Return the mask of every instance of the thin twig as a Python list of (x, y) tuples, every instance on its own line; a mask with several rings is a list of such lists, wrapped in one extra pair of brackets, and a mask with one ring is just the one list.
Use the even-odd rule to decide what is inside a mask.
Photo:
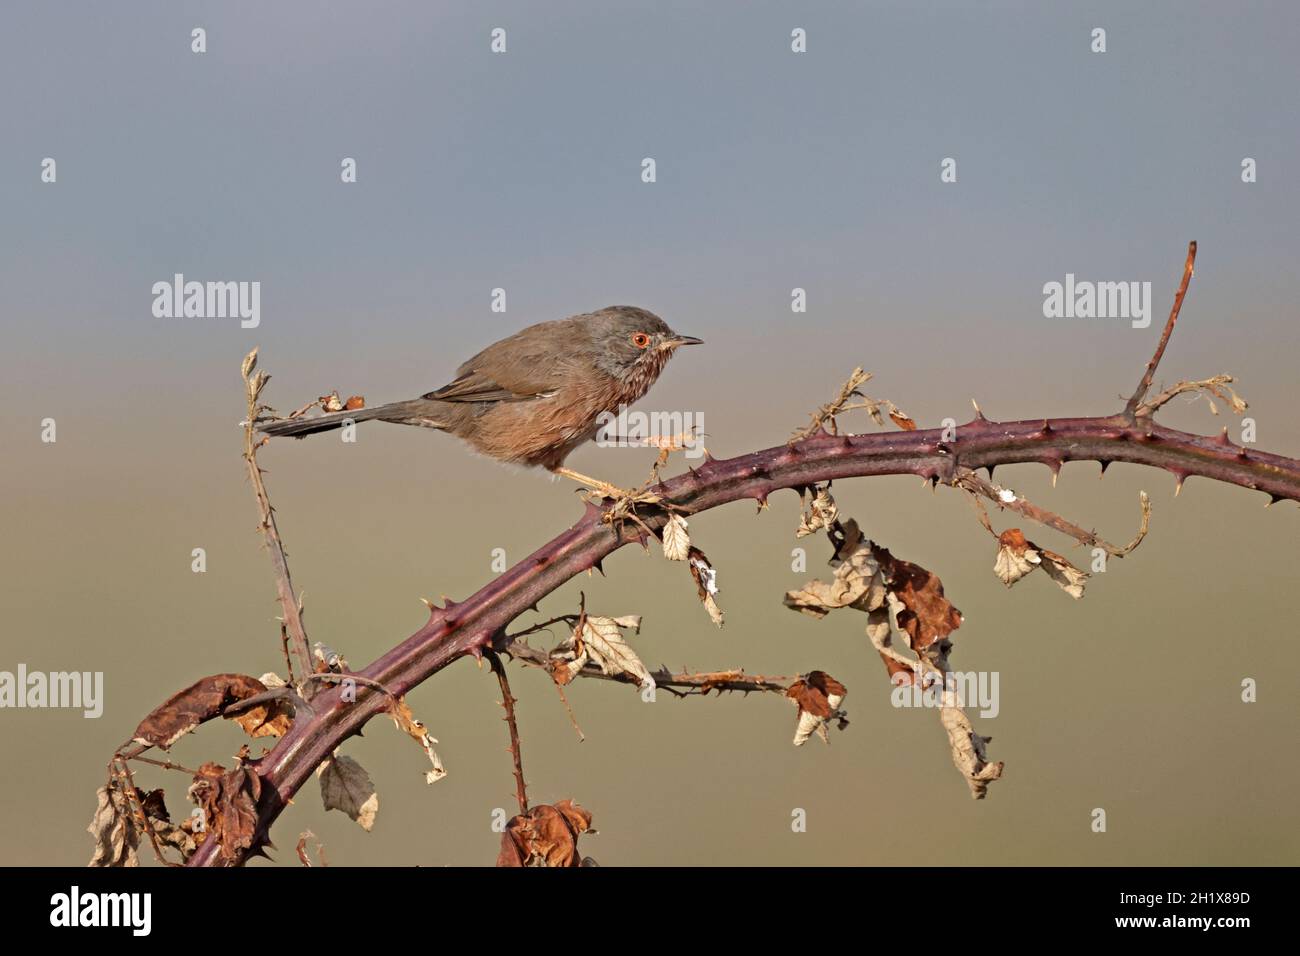
[(841, 388), (837, 397), (814, 412), (808, 425), (792, 434), (788, 442), (792, 443), (808, 438), (823, 428), (826, 423), (830, 423), (829, 433), (834, 434), (836, 430), (835, 416), (843, 412), (850, 399), (855, 396), (862, 397), (857, 388), (873, 376), (857, 366)]
[(282, 622), (288, 635), (290, 647), (298, 663), (298, 673), (304, 677), (313, 671), (310, 644), (302, 618), (301, 606), (293, 588), (286, 556), (269, 499), (256, 458), (257, 450), (266, 439), (256, 435), (255, 426), (260, 409), (259, 396), (270, 376), (262, 370), (253, 375), (257, 360), (257, 349), (253, 349), (244, 360), (241, 370), (245, 381), (247, 401), (247, 416), (244, 423), (245, 431), (244, 456), (257, 503), (260, 517), (259, 526), (271, 555), (278, 596), (283, 615)]
[(553, 686), (555, 687), (568, 716), (572, 726), (580, 741), (585, 741), (585, 735), (576, 719), (576, 715), (571, 705), (562, 685), (557, 682), (552, 681)]
[(508, 749), (512, 756), (517, 798), (520, 814), (527, 814), (529, 809), (522, 767), (521, 750), (515, 708), (516, 701), (511, 692), (506, 671), (498, 654), (490, 649), (484, 652), (490, 663), (492, 671), (496, 674), (502, 694), (502, 705), (505, 711), (505, 720), (508, 724), (510, 736), (510, 745)]
[(1171, 311), (1152, 359), (1148, 363), (1137, 388), (1126, 404), (1124, 414), (1131, 417), (1136, 416), (1141, 402), (1150, 387), (1157, 368), (1162, 358), (1174, 328), (1194, 271), (1194, 265), (1198, 244), (1193, 240), (1189, 245), (1181, 282), (1176, 294)]
[(199, 771), (191, 769), (169, 760), (158, 760), (137, 755), (132, 759), (161, 768), (165, 770), (175, 770), (183, 772), (193, 777), (198, 775)]
[[(953, 480), (953, 485), (995, 501), (1000, 508), (1013, 511), (1030, 519), (1074, 538), (1082, 544), (1092, 547), (1100, 547), (1112, 556), (1122, 557), (1132, 552), (1141, 542), (1148, 532), (1151, 508), (1149, 498), (1145, 492), (1141, 492), (1141, 524), (1135, 537), (1127, 546), (1119, 547), (1107, 542), (1092, 531), (1086, 530), (1049, 510), (1036, 505), (1019, 495), (990, 482), (969, 469), (960, 468)], [(986, 511), (979, 505), (983, 523), (990, 533), (994, 533)]]
[[(705, 672), (673, 672), (664, 666), (657, 671), (651, 672), (656, 688), (666, 690), (678, 696), (706, 695), (711, 692), (784, 692), (797, 677), (748, 675), (741, 669)], [(526, 665), (550, 670), (551, 659), (546, 651), (519, 642), (506, 647), (502, 651)], [(574, 676), (642, 686), (634, 675), (622, 672), (606, 673), (597, 665), (589, 663), (575, 672)]]
[[(1223, 401), (1237, 414), (1242, 414), (1248, 409), (1248, 403), (1243, 399), (1228, 385), (1234, 381), (1233, 375), (1222, 374), (1203, 380), (1184, 380), (1164, 390), (1149, 401), (1143, 402), (1138, 408), (1137, 415), (1142, 416), (1149, 416), (1180, 394), (1191, 392), (1201, 398), (1201, 393), (1208, 392)], [(1217, 409), (1212, 400), (1208, 400), (1213, 414), (1218, 415)]]
[[(124, 775), (126, 784), (124, 796), (133, 815), (138, 816), (140, 826), (145, 830), (155, 855), (159, 862), (167, 866), (177, 867), (185, 865), (168, 860), (164, 855), (152, 823), (139, 799), (139, 792), (135, 784), (128, 763), (123, 759), (119, 757), (121, 773)], [(111, 779), (109, 785), (114, 785)]]

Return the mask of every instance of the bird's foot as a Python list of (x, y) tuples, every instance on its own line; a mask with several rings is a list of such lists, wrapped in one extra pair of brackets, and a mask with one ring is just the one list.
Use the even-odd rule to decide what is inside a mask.
[(642, 505), (670, 507), (660, 495), (650, 489), (659, 482), (653, 480), (635, 489), (623, 489), (606, 482), (583, 475), (566, 468), (558, 468), (554, 473), (573, 479), (586, 487), (581, 491), (587, 501), (597, 504), (603, 501), (610, 501), (601, 518), (604, 523), (617, 526), (630, 520), (648, 533), (652, 533), (637, 514), (637, 507)]
[(563, 467), (555, 469), (555, 474), (572, 479), (585, 487), (581, 491), (586, 499), (594, 503), (607, 499), (617, 503), (626, 501), (631, 504), (650, 504), (659, 502), (659, 497), (649, 490), (649, 483), (637, 489), (625, 489)]

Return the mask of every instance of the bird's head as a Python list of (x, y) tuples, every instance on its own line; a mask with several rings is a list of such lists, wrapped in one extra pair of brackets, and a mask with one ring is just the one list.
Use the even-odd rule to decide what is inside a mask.
[(613, 306), (591, 313), (589, 329), (596, 352), (596, 366), (612, 377), (639, 387), (642, 392), (652, 384), (675, 351), (683, 345), (702, 344), (702, 340), (675, 332), (659, 317), (644, 309), (628, 306)]

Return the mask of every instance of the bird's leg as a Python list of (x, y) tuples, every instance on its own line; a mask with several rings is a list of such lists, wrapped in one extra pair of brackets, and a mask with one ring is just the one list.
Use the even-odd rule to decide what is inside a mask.
[(637, 506), (642, 504), (674, 508), (649, 489), (653, 481), (635, 490), (625, 490), (566, 468), (555, 468), (553, 473), (576, 480), (589, 488), (588, 501), (597, 496), (608, 499), (612, 502), (602, 515), (602, 521), (613, 526), (620, 526), (627, 521), (633, 522), (649, 537), (654, 537), (654, 533), (636, 513)]
[(569, 478), (587, 487), (591, 492), (602, 497), (617, 501), (642, 497), (642, 492), (623, 489), (606, 482), (585, 475), (565, 467), (559, 467), (552, 470), (554, 474)]

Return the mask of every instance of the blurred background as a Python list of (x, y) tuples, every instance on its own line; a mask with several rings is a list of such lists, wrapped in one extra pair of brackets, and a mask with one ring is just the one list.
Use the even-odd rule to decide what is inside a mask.
[[(700, 413), (718, 458), (780, 443), (860, 364), (876, 374), (866, 391), (893, 400), (924, 426), (970, 418), (972, 397), (993, 420), (1112, 413), (1132, 390), (1160, 332), (1191, 238), (1200, 242), (1197, 272), (1160, 379), (1237, 375), (1264, 450), (1300, 456), (1297, 398), (1297, 9), (1285, 3), (980, 3), (161, 3), (8, 4), (0, 17), (0, 382), (0, 529), (0, 669), (104, 671), (104, 716), (52, 710), (0, 710), (0, 863), (81, 864), (91, 855), (86, 826), (111, 753), (155, 704), (207, 673), (282, 671), (273, 583), (241, 461), (239, 360), (259, 345), (269, 402), (285, 412), (335, 388), (377, 404), (437, 388), (478, 348), (525, 325), (621, 302), (644, 306), (708, 345), (682, 352), (639, 408)], [(823, 539), (796, 540), (797, 498), (782, 492), (760, 516), (745, 502), (693, 519), (691, 533), (718, 567), (726, 628), (710, 625), (681, 566), (627, 548), (542, 603), (544, 618), (575, 609), (580, 589), (595, 613), (645, 615), (635, 648), (652, 665), (787, 675), (823, 668), (848, 686), (849, 729), (794, 749), (794, 709), (774, 695), (643, 702), (632, 688), (585, 681), (567, 690), (586, 741), (581, 743), (545, 674), (513, 668), (530, 797), (587, 806), (599, 832), (580, 847), (603, 864), (1295, 864), (1300, 841), (1296, 819), (1295, 506), (1194, 477), (1175, 501), (1172, 476), (1127, 465), (1066, 464), (1055, 490), (1042, 466), (999, 469), (998, 480), (1118, 542), (1136, 531), (1139, 489), (1152, 494), (1151, 537), (1073, 601), (1038, 574), (1009, 591), (992, 575), (995, 547), (960, 495), (904, 478), (837, 483), (840, 508), (896, 554), (934, 569), (967, 619), (955, 638), (954, 667), (1000, 673), (1000, 714), (973, 721), (1007, 769), (984, 802), (971, 801), (934, 712), (897, 709), (857, 613), (814, 621), (780, 606), (784, 591), (826, 571)], [(572, 486), (476, 457), (445, 435), (375, 423), (347, 445), (334, 435), (269, 446), (261, 455), (311, 634), (361, 667), (424, 623), (422, 596), (463, 598), (491, 580), (493, 548), (515, 563), (581, 515)], [(332, 864), (491, 864), (494, 808), (515, 812), (507, 740), (492, 674), (462, 660), (414, 692), (409, 701), (437, 738), (450, 776), (427, 788), (423, 754), (383, 720), (343, 748), (373, 774), (382, 805), (369, 835), (306, 788), (273, 833), (284, 865), (301, 830), (316, 832)], [(237, 319), (154, 318), (151, 286), (180, 272), (190, 279), (261, 281), (261, 326), (244, 330)], [(1043, 284), (1065, 278), (1152, 282), (1153, 322), (1043, 318)], [(644, 479), (654, 452), (585, 447), (568, 464), (626, 485)], [(209, 725), (173, 750), (179, 762), (227, 761), (243, 741), (237, 727)], [(1237, 422), (1179, 401), (1162, 420), (1207, 434)], [(185, 775), (140, 769), (140, 783), (165, 786), (174, 816), (187, 812)], [(1067, 538), (1026, 526), (1030, 538), (1086, 564)], [(790, 570), (795, 545), (808, 548), (808, 572)], [(342, 158), (356, 158), (357, 183), (340, 182)], [(1239, 700), (1246, 677), (1259, 681), (1258, 703)], [(939, 182), (943, 158), (957, 160), (957, 182)], [(791, 313), (793, 288), (807, 290), (807, 314)], [(43, 158), (57, 160), (57, 183), (40, 182)], [(1258, 182), (1242, 183), (1242, 158), (1257, 160)], [(193, 28), (206, 29), (207, 53), (190, 52)], [(642, 158), (656, 159), (657, 183), (641, 182)], [(43, 418), (57, 420), (57, 443), (40, 441)], [(791, 52), (792, 29), (807, 30), (807, 53)], [(495, 27), (506, 29), (507, 53), (489, 51)], [(1096, 807), (1108, 811), (1107, 833), (1089, 829)], [(1106, 29), (1106, 53), (1090, 52), (1095, 27)], [(496, 287), (507, 290), (507, 312), (489, 309)]]

